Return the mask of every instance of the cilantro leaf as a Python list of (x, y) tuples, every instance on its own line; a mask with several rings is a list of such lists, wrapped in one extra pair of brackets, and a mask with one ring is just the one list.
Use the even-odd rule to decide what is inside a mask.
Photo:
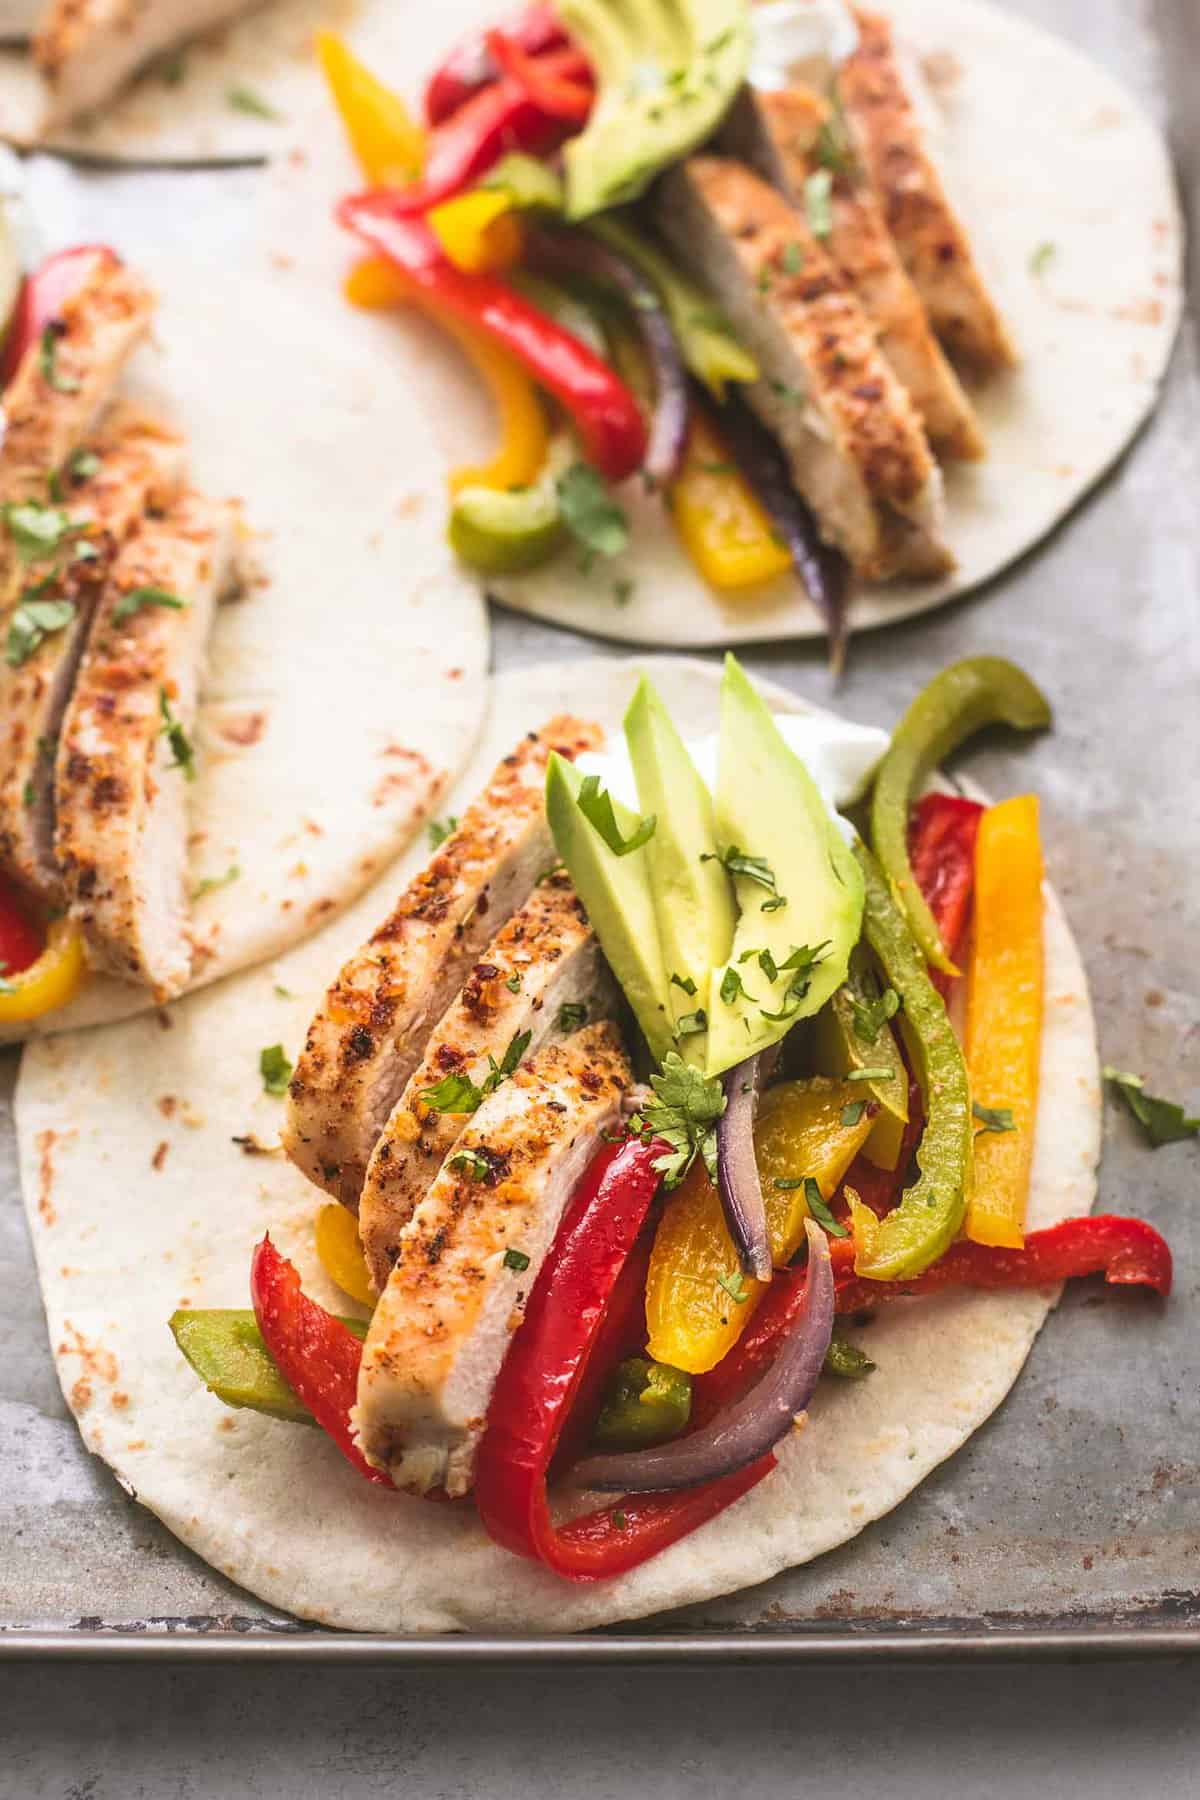
[(172, 758), (171, 766), (180, 769), (188, 783), (195, 781), (197, 775), (194, 748), (181, 722), (174, 716), (165, 687), (159, 689), (159, 708), (162, 719), (161, 734), (167, 738)]
[(525, 1253), (513, 1247), (509, 1247), (505, 1250), (502, 1260), (504, 1266), (518, 1272), (524, 1272), (530, 1266), (530, 1257)]
[(285, 1096), (293, 1071), (293, 1066), (280, 1043), (261, 1050), (259, 1064), (264, 1091), (271, 1096), (280, 1097)]
[(822, 1196), (819, 1185), (815, 1178), (809, 1177), (804, 1180), (804, 1193), (807, 1209), (810, 1215), (831, 1237), (842, 1238), (849, 1236), (848, 1228), (834, 1218)]
[(522, 975), (518, 972), (514, 971), (507, 979), (505, 983), (506, 988), (511, 992), (515, 994), (520, 992), (522, 987)]
[(578, 460), (557, 479), (556, 488), (562, 519), (568, 530), (585, 551), (610, 557), (619, 554), (627, 548), (629, 541), (629, 525), (625, 513), (613, 498), (599, 473), (588, 463)]
[(1197, 1136), (1200, 1132), (1200, 1117), (1186, 1117), (1182, 1105), (1146, 1094), (1143, 1078), (1106, 1065), (1103, 1072), (1106, 1080), (1114, 1086), (1130, 1112), (1141, 1126), (1151, 1146), (1155, 1147)]
[(1039, 277), (1044, 273), (1057, 254), (1057, 245), (1051, 241), (1042, 241), (1033, 251), (1030, 258), (1030, 268), (1035, 277)]
[(901, 1007), (898, 993), (889, 986), (877, 999), (867, 996), (863, 1000), (852, 999), (852, 1019), (854, 1035), (865, 1044), (874, 1045), (884, 1024), (895, 1016)]
[(481, 1103), (483, 1096), (478, 1086), (461, 1073), (451, 1073), (435, 1085), (421, 1091), (419, 1098), (422, 1104), (434, 1111), (449, 1114), (466, 1114), (475, 1112)]
[(243, 85), (235, 85), (226, 90), (226, 100), (231, 109), (272, 122), (281, 122), (283, 115), (273, 106), (253, 90)]
[(2, 509), (3, 519), (19, 561), (25, 564), (50, 558), (57, 554), (66, 539), (80, 527), (63, 508), (29, 500), (5, 504)]
[(487, 1181), (492, 1172), (492, 1166), (486, 1157), (471, 1149), (461, 1149), (447, 1159), (446, 1167), (453, 1169), (460, 1168), (474, 1180), (481, 1183)]
[(57, 361), (58, 341), (65, 328), (60, 321), (52, 319), (42, 331), (39, 343), (39, 366), (42, 377), (48, 386), (58, 392), (67, 393), (78, 392), (80, 385), (78, 379), (64, 375), (58, 370)]
[(231, 865), (223, 875), (205, 878), (201, 880), (191, 894), (191, 899), (194, 903), (209, 893), (230, 885), (240, 877), (240, 868), (236, 865)]
[(459, 821), (456, 815), (448, 815), (445, 821), (437, 820), (431, 820), (428, 827), (428, 834), (431, 848), (437, 849), (457, 830)]
[(977, 1103), (972, 1103), (972, 1112), (975, 1119), (980, 1122), (981, 1131), (975, 1135), (981, 1135), (986, 1132), (1006, 1133), (1017, 1130), (1011, 1108), (990, 1108)]
[(66, 628), (75, 619), (76, 609), (74, 601), (39, 598), (52, 584), (46, 581), (30, 591), (19, 603), (11, 616), (6, 645), (6, 659), (10, 666), (19, 667), (29, 660), (47, 637)]
[(802, 249), (797, 243), (791, 242), (786, 245), (781, 255), (781, 267), (786, 274), (797, 274), (802, 270), (804, 263), (804, 257)]
[(857, 1346), (852, 1344), (836, 1329), (832, 1335), (823, 1366), (824, 1373), (852, 1380), (862, 1379), (875, 1370), (877, 1365)]
[(809, 225), (815, 237), (824, 240), (831, 235), (833, 228), (832, 195), (832, 171), (827, 167), (822, 167), (808, 177), (804, 185), (804, 202)]
[(96, 474), (101, 466), (101, 457), (94, 451), (81, 447), (73, 452), (66, 464), (67, 474), (73, 483), (80, 485)]
[(670, 1153), (659, 1158), (656, 1165), (669, 1190), (679, 1185), (698, 1155), (702, 1157), (711, 1179), (716, 1180), (716, 1122), (725, 1111), (726, 1099), (720, 1079), (707, 1078), (684, 1062), (677, 1052), (669, 1051), (664, 1059), (661, 1072), (649, 1078), (656, 1102), (643, 1108), (644, 1129), (652, 1136), (661, 1137), (670, 1147)]
[(567, 1002), (560, 1006), (557, 1017), (557, 1028), (564, 1033), (574, 1032), (587, 1023), (588, 1009), (587, 1004)]
[(776, 877), (764, 858), (747, 855), (737, 846), (719, 847), (717, 854), (701, 853), (701, 862), (718, 859), (731, 875), (740, 875), (758, 884), (773, 894), (778, 894)]
[(749, 1298), (749, 1291), (746, 1287), (740, 1270), (736, 1269), (717, 1276), (717, 1283), (731, 1298), (738, 1305), (744, 1304)]
[(577, 797), (579, 810), (598, 833), (613, 854), (620, 857), (630, 854), (645, 845), (653, 835), (657, 824), (656, 816), (652, 814), (640, 819), (628, 839), (623, 838), (617, 821), (610, 793), (601, 787), (599, 776), (592, 774), (584, 778)]
[(190, 604), (186, 599), (159, 586), (146, 585), (133, 588), (120, 599), (113, 611), (113, 621), (118, 623), (132, 616), (144, 608), (151, 606), (183, 611)]
[(689, 997), (694, 997), (697, 992), (697, 984), (691, 977), (682, 977), (677, 973), (672, 973), (670, 980), (671, 985), (677, 986)]
[(852, 1128), (860, 1123), (867, 1104), (863, 1099), (845, 1104), (840, 1114), (840, 1122), (843, 1127)]
[(704, 1009), (696, 1009), (695, 1011), (680, 1016), (676, 1023), (676, 1035), (680, 1038), (705, 1032), (708, 1027), (707, 1016)]

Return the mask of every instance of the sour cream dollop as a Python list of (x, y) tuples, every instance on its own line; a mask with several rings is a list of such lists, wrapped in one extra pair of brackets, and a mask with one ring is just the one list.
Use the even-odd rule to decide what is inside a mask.
[(834, 68), (854, 52), (859, 35), (852, 15), (843, 0), (767, 0), (751, 9), (752, 41), (749, 76), (752, 85), (769, 91), (787, 87), (797, 76), (823, 67), (831, 74)]
[[(848, 843), (854, 839), (854, 829), (838, 810), (859, 800), (890, 739), (881, 729), (859, 725), (822, 712), (774, 713), (772, 717), (787, 745), (805, 765), (834, 822)], [(636, 812), (639, 808), (636, 780), (624, 736), (616, 733), (605, 750), (585, 753), (577, 762), (582, 774), (597, 774), (613, 797)], [(720, 736), (714, 732), (684, 741), (690, 757), (711, 793), (716, 790)]]

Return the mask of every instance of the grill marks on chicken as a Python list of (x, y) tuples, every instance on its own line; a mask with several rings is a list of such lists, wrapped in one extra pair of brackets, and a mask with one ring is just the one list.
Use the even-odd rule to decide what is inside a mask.
[(683, 260), (701, 271), (760, 365), (763, 378), (745, 390), (747, 399), (786, 451), (795, 485), (811, 507), (821, 532), (865, 579), (943, 574), (953, 563), (941, 536), (942, 481), (915, 408), (883, 355), (866, 313), (802, 213), (743, 164), (702, 154), (672, 169), (657, 188), (658, 223)]
[(798, 208), (805, 206), (806, 184), (828, 168), (830, 231), (823, 244), (876, 330), (880, 349), (914, 404), (934, 448), (942, 455), (976, 460), (985, 453), (984, 441), (970, 401), (933, 332), (923, 305), (888, 230), (879, 199), (853, 155), (832, 161), (823, 150), (836, 126), (835, 110), (813, 89), (801, 86), (769, 92), (744, 91), (724, 135)]
[(420, 1494), (441, 1486), (454, 1497), (470, 1490), (475, 1452), (503, 1356), (573, 1188), (595, 1153), (600, 1131), (614, 1127), (633, 1077), (614, 1026), (593, 1024), (532, 1054), (478, 1109), (400, 1236), (399, 1256), (366, 1335), (353, 1420), (363, 1452), (401, 1487)]
[(290, 1086), (283, 1138), (286, 1151), (310, 1179), (356, 1211), (370, 1158), (390, 1114), (422, 1056), (427, 1039), (500, 926), (515, 913), (556, 860), (544, 809), (545, 768), (552, 749), (571, 759), (600, 742), (599, 728), (563, 715), (527, 737), (496, 769), (486, 789), (369, 941), (342, 968), (311, 1025)]
[(951, 205), (940, 174), (930, 154), (898, 58), (889, 21), (879, 15), (856, 10), (859, 41), (856, 50), (839, 68), (838, 88), (857, 147), (882, 202), (886, 223), (923, 303), (935, 333), (951, 353), (983, 371), (1014, 367), (1019, 357), (980, 272), (967, 234)]
[(233, 509), (189, 491), (159, 517), (148, 517), (114, 561), (62, 727), (55, 765), (55, 852), (70, 913), (82, 926), (89, 962), (102, 971), (147, 984), (161, 1001), (180, 993), (191, 973), (188, 879), (188, 786), (195, 773), (193, 739), (200, 679), (214, 608), (235, 566), (236, 516)]
[(529, 1034), (526, 1056), (535, 1054), (546, 1039), (609, 1015), (616, 1005), (616, 990), (569, 878), (560, 872), (539, 885), (472, 967), (460, 993), (431, 1034), (421, 1060), (389, 1118), (369, 1164), (359, 1206), (360, 1234), (375, 1288), (383, 1289), (397, 1254), (400, 1235), (469, 1123), (469, 1112), (437, 1109), (422, 1102), (423, 1093), (463, 1078), (480, 1090), (507, 1047)]

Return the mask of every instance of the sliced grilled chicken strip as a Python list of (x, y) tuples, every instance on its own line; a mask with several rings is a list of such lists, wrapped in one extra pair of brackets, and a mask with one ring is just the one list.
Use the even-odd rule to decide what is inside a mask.
[(819, 529), (864, 579), (936, 575), (953, 565), (941, 538), (942, 483), (917, 413), (885, 358), (863, 309), (800, 211), (743, 163), (700, 155), (671, 170), (657, 187), (657, 220), (681, 258), (702, 273), (761, 367), (763, 378), (743, 391), (788, 456), (793, 480), (814, 514)]
[(633, 1077), (614, 1026), (588, 1026), (562, 1042), (547, 1044), (489, 1097), (476, 1113), (401, 1236), (400, 1255), (373, 1317), (365, 1342), (353, 1420), (363, 1452), (401, 1487), (420, 1493), (442, 1486), (451, 1496), (466, 1493), (472, 1482), (474, 1454), (509, 1338), (521, 1323), (523, 1307), (574, 1187), (598, 1148), (600, 1131), (614, 1127)]
[(612, 1015), (617, 992), (569, 877), (560, 872), (539, 885), (491, 943), (469, 973), (459, 996), (437, 1025), (372, 1155), (359, 1204), (359, 1230), (373, 1282), (382, 1291), (395, 1260), (401, 1233), (468, 1124), (469, 1113), (434, 1109), (420, 1101), (423, 1092), (460, 1077), (481, 1088), (507, 1048), (529, 1034), (525, 1055), (534, 1054), (551, 1035), (572, 1033), (585, 1023)]
[[(74, 527), (47, 559), (25, 565), (24, 575), (33, 604), (16, 602), (0, 623), (7, 653), (0, 665), (0, 865), (44, 902), (57, 903), (62, 893), (54, 851), (54, 762), (59, 733), (96, 604), (121, 545), (138, 526), (147, 508), (167, 506), (181, 483), (186, 462), (183, 443), (157, 425), (121, 410), (110, 416), (86, 461), (63, 480), (63, 508)], [(37, 639), (36, 619), (50, 617), (38, 610), (48, 602), (57, 607), (64, 621)]]
[[(111, 397), (126, 362), (149, 328), (155, 306), (152, 293), (141, 277), (117, 261), (98, 257), (95, 269), (63, 307), (45, 346), (40, 342), (30, 345), (3, 394), (4, 431), (0, 441), (0, 502), (45, 501), (50, 477), (63, 468), (72, 452), (88, 440)], [(8, 533), (0, 537), (0, 605), (10, 602), (24, 575)]]
[[(119, 554), (105, 589), (63, 724), (55, 764), (55, 850), (71, 914), (82, 926), (89, 962), (100, 970), (150, 987), (161, 1001), (182, 991), (190, 972), (188, 865), (188, 815), (197, 697), (214, 607), (235, 566), (236, 516), (233, 508), (188, 491), (159, 517), (149, 518)], [(168, 596), (185, 601), (182, 607), (161, 603)]]
[(44, 133), (91, 111), (112, 97), (145, 63), (193, 37), (253, 10), (257, 0), (52, 0), (34, 38), (33, 54), (47, 89), (47, 105), (40, 127)]
[(467, 809), (455, 831), (411, 883), (375, 934), (343, 967), (312, 1022), (289, 1089), (283, 1139), (288, 1154), (309, 1178), (356, 1212), (369, 1160), (390, 1114), (422, 1056), (428, 1038), (494, 934), (527, 899), (537, 881), (557, 862), (544, 811), (545, 770), (551, 749), (571, 759), (602, 741), (600, 727), (561, 715), (528, 736), (500, 763), (483, 794)]
[(898, 57), (889, 22), (876, 14), (855, 12), (860, 37), (857, 49), (838, 69), (838, 89), (857, 148), (880, 197), (887, 225), (923, 302), (934, 330), (951, 353), (984, 370), (1015, 366), (1019, 357), (982, 277), (966, 232), (952, 207), (931, 154)]
[(831, 228), (824, 247), (858, 297), (877, 334), (881, 350), (910, 397), (937, 452), (959, 458), (978, 459), (986, 449), (970, 400), (932, 331), (922, 303), (888, 231), (877, 194), (854, 157), (831, 158), (821, 153), (837, 126), (833, 108), (812, 87), (798, 86), (774, 91), (744, 90), (723, 131), (723, 143), (757, 167), (797, 208), (805, 206), (807, 184), (828, 168)]

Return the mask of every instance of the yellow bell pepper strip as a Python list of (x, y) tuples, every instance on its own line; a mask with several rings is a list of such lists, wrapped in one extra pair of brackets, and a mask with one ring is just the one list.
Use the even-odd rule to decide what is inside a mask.
[[(699, 1159), (677, 1192), (669, 1198), (656, 1235), (646, 1284), (647, 1355), (693, 1375), (712, 1369), (738, 1340), (770, 1284), (743, 1275), (726, 1225), (718, 1192)], [(808, 1211), (804, 1181), (814, 1178), (824, 1201), (830, 1200), (871, 1129), (871, 1121), (860, 1084), (820, 1079), (780, 1084), (764, 1093), (755, 1127), (756, 1150), (763, 1187), (773, 1265), (785, 1266), (804, 1240)]]
[(489, 464), (459, 468), (449, 476), (452, 494), (472, 485), (506, 491), (531, 485), (541, 473), (547, 458), (549, 439), (545, 413), (534, 385), (519, 363), (486, 335), (438, 308), (436, 302), (409, 283), (394, 265), (380, 256), (362, 260), (347, 277), (345, 291), (352, 304), (372, 310), (406, 304), (419, 306), (456, 340), (489, 387), (500, 420), (501, 442), (497, 454)]
[(379, 81), (353, 54), (340, 36), (328, 30), (317, 31), (315, 40), (317, 57), (359, 164), (370, 183), (395, 186), (418, 177), (425, 163), (425, 134), (398, 95)]
[(341, 1204), (334, 1202), (322, 1206), (316, 1216), (315, 1241), (318, 1256), (326, 1272), (338, 1287), (362, 1305), (373, 1308), (378, 1298), (370, 1284), (355, 1216)]
[(969, 1087), (965, 1062), (941, 997), (930, 980), (922, 950), (875, 859), (860, 842), (855, 852), (863, 872), (865, 888), (863, 935), (902, 1004), (900, 1018), (911, 1063), (921, 1089), (926, 1122), (916, 1151), (919, 1178), (904, 1192), (898, 1205), (880, 1222), (864, 1207), (852, 1207), (856, 1247), (855, 1273), (875, 1280), (898, 1281), (917, 1275), (940, 1257), (958, 1234), (965, 1214), (972, 1169), (972, 1125)]
[(668, 489), (667, 500), (674, 527), (687, 554), (704, 578), (717, 590), (739, 590), (786, 574), (792, 567), (787, 549), (776, 537), (766, 513), (738, 469), (711, 419), (699, 406), (693, 405), (681, 471)]
[(82, 935), (77, 923), (62, 917), (49, 924), (44, 948), (38, 958), (23, 969), (0, 972), (0, 1024), (32, 1021), (66, 1005), (82, 987), (86, 972)]
[(1021, 1248), (1032, 1156), (1038, 1087), (1043, 1008), (1043, 921), (1042, 868), (1036, 796), (1021, 796), (987, 810), (980, 821), (976, 847), (974, 931), (968, 982), (966, 1053), (975, 1121), (975, 1183), (967, 1214), (966, 1235), (977, 1244)]
[(878, 772), (871, 804), (871, 846), (929, 964), (948, 976), (959, 973), (943, 946), (937, 925), (914, 876), (908, 850), (909, 810), (926, 779), (963, 741), (986, 726), (999, 723), (1024, 731), (1049, 727), (1052, 711), (1044, 695), (1024, 672), (1004, 658), (984, 656), (964, 660), (945, 669), (919, 693), (896, 728)]
[(509, 269), (520, 261), (524, 248), (525, 236), (521, 221), (509, 195), (502, 191), (479, 188), (433, 207), (427, 216), (429, 225), (452, 263), (468, 273), (483, 273)]

